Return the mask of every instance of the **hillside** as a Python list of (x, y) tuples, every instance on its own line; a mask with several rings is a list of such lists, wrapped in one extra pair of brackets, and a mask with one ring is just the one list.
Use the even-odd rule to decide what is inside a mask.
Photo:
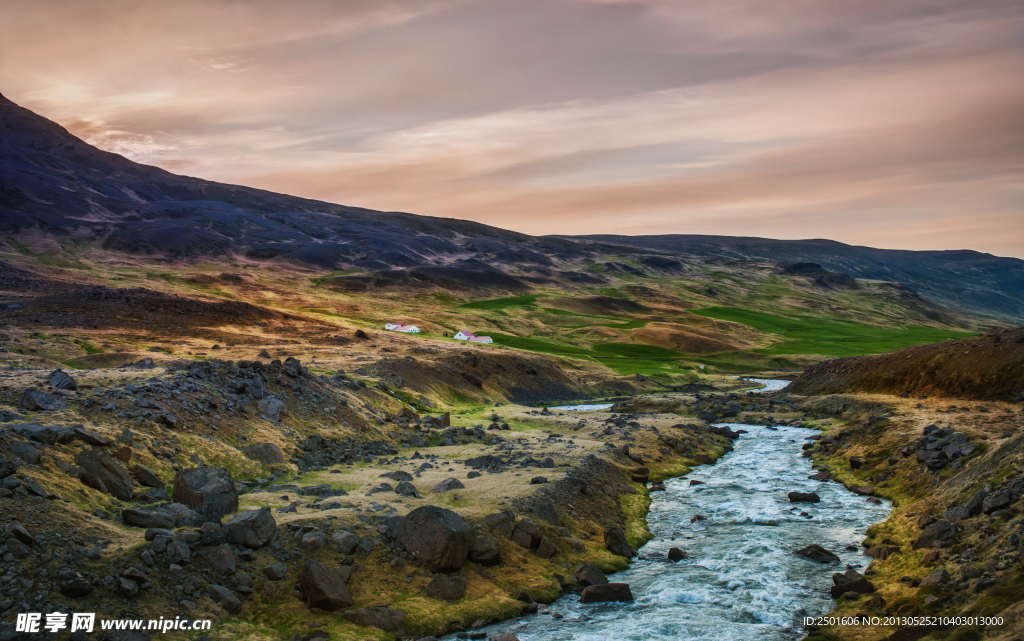
[(997, 331), (975, 337), (906, 348), (883, 354), (839, 359), (824, 362), (807, 369), (789, 388), (793, 393), (817, 395), (852, 392), (867, 392), (897, 395), (919, 396), (924, 395), (958, 399), (1024, 401), (1024, 327)]
[[(149, 260), (184, 259), (198, 263), (210, 257), (243, 259), (255, 264), (290, 265), (301, 269), (342, 270), (331, 286), (341, 291), (448, 288), (527, 292), (539, 286), (582, 288), (627, 282), (645, 285), (667, 278), (727, 270), (750, 272), (773, 268), (786, 272), (785, 264), (817, 263), (819, 273), (790, 271), (792, 278), (808, 279), (823, 290), (842, 291), (855, 289), (859, 280), (894, 282), (906, 300), (919, 296), (923, 301), (965, 317), (1001, 321), (1024, 319), (1024, 261), (970, 252), (913, 252), (854, 247), (830, 241), (787, 241), (701, 236), (620, 237), (534, 237), (472, 222), (354, 208), (172, 174), (92, 147), (57, 124), (35, 114), (0, 96), (0, 232), (27, 247), (41, 234), (61, 246), (76, 245)], [(950, 324), (948, 314), (933, 309), (933, 321)]]

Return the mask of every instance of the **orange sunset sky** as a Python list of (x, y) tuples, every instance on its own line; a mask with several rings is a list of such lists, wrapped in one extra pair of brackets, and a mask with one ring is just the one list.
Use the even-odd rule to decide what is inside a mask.
[(362, 207), (471, 219), (533, 234), (698, 233), (835, 240), (887, 248), (971, 249), (1024, 258), (1024, 3), (1019, 0), (812, 1), (808, 0), (368, 0), (219, 2), (207, 0), (0, 0), (0, 93), (57, 122), (96, 146), (179, 173)]

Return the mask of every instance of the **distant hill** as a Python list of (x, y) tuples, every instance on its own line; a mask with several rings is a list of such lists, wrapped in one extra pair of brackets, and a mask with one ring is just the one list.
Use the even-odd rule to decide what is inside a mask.
[[(489, 283), (506, 290), (526, 289), (544, 282), (599, 284), (607, 280), (589, 268), (596, 263), (632, 278), (664, 276), (685, 271), (681, 258), (701, 262), (814, 263), (822, 267), (820, 278), (826, 286), (848, 286), (850, 277), (895, 281), (929, 300), (976, 317), (1024, 321), (1024, 261), (968, 251), (916, 252), (855, 247), (827, 240), (786, 241), (716, 236), (532, 236), (469, 221), (354, 208), (178, 175), (94, 148), (58, 125), (0, 96), (0, 232), (9, 234), (35, 227), (56, 235), (87, 231), (109, 251), (182, 258), (239, 254), (258, 260), (288, 260), (325, 269), (358, 269), (364, 272), (338, 284), (339, 288), (415, 284), (480, 286)], [(534, 271), (524, 277), (523, 265)]]
[(882, 354), (837, 359), (817, 364), (809, 368), (788, 387), (787, 391), (797, 394), (818, 395), (851, 392), (866, 392), (933, 396), (985, 400), (1024, 401), (1024, 327), (995, 331), (981, 336), (909, 347)]

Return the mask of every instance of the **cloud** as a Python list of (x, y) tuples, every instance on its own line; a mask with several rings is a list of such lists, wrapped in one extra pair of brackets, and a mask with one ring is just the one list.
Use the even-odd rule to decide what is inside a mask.
[(133, 3), (125, 0), (10, 4), (0, 25), (0, 84), (11, 99), (57, 120), (95, 145), (175, 171), (364, 207), (468, 218), (532, 233), (707, 233), (828, 238), (877, 246), (921, 248), (969, 247), (1024, 257), (1021, 209), (1024, 95), (1021, 85), (1024, 5), (1008, 0), (864, 2), (717, 0), (391, 0)]

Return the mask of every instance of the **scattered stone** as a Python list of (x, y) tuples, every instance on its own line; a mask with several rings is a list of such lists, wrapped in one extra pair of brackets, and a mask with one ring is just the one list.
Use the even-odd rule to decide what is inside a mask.
[(574, 580), (580, 585), (585, 587), (590, 586), (607, 584), (608, 580), (602, 571), (593, 564), (585, 563), (577, 567), (573, 575)]
[(277, 445), (269, 443), (256, 443), (242, 448), (242, 453), (247, 457), (253, 460), (266, 464), (276, 464), (285, 462), (284, 456), (280, 449)]
[(579, 599), (581, 603), (614, 602), (633, 602), (634, 599), (628, 584), (624, 583), (610, 583), (602, 585), (594, 585), (584, 588)]
[(796, 551), (795, 553), (818, 563), (839, 563), (840, 559), (838, 556), (817, 544), (811, 544), (806, 547)]
[(195, 510), (199, 510), (208, 516), (217, 518), (238, 511), (238, 494), (229, 472), (221, 467), (205, 466), (179, 470), (175, 476), (172, 492), (173, 500)]
[(426, 588), (426, 595), (431, 598), (439, 599), (451, 602), (457, 601), (465, 597), (468, 583), (465, 577), (457, 573), (448, 574), (438, 573), (433, 578)]
[(58, 397), (44, 392), (36, 388), (29, 388), (24, 391), (20, 403), (21, 407), (29, 411), (60, 411), (66, 409), (66, 405)]
[(387, 606), (370, 606), (342, 613), (342, 617), (355, 624), (368, 627), (375, 627), (398, 636), (404, 635), (404, 625), (407, 614), (404, 610), (391, 608)]
[(668, 560), (673, 562), (677, 562), (688, 558), (686, 553), (679, 548), (673, 547), (668, 550), (667, 556)]
[(79, 478), (86, 485), (124, 501), (130, 501), (133, 497), (134, 486), (130, 476), (121, 464), (104, 450), (88, 449), (78, 453), (75, 458), (76, 464), (82, 468), (82, 472)]
[(450, 478), (439, 483), (430, 489), (434, 492), (441, 493), (456, 489), (463, 489), (466, 487), (457, 478)]
[(308, 560), (304, 565), (298, 577), (303, 595), (312, 607), (328, 611), (334, 611), (353, 606), (353, 599), (345, 585), (352, 571), (352, 566), (346, 566), (335, 568), (330, 568), (320, 562)]
[(277, 533), (277, 525), (269, 507), (264, 507), (257, 510), (249, 510), (236, 515), (224, 525), (227, 541), (234, 544), (240, 544), (251, 549), (257, 549), (272, 542)]
[(615, 554), (627, 558), (631, 558), (637, 555), (637, 551), (628, 544), (624, 533), (618, 526), (613, 526), (605, 531), (604, 540), (606, 549)]
[(820, 497), (814, 492), (800, 492), (794, 491), (787, 494), (790, 503), (805, 502), (815, 503), (820, 502)]
[(399, 543), (431, 572), (442, 572), (460, 569), (464, 564), (476, 538), (475, 530), (460, 516), (450, 510), (434, 506), (424, 506), (411, 511), (400, 523), (395, 534)]

